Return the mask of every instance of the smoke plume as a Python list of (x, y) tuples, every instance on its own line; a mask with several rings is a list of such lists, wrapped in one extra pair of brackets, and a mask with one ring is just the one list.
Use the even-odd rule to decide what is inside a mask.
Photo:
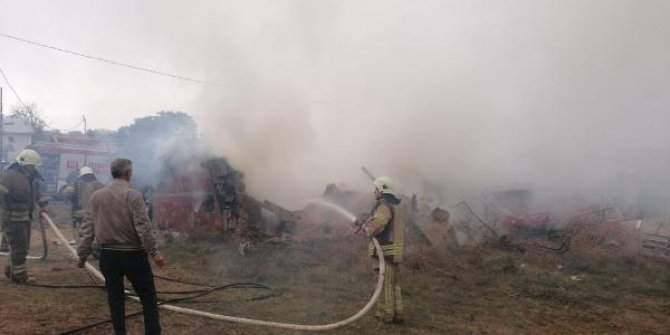
[[(57, 34), (71, 25), (95, 27), (102, 12), (109, 27), (82, 42), (91, 50), (132, 63), (156, 62), (155, 66), (207, 80), (204, 86), (181, 82), (168, 87), (148, 85), (131, 93), (112, 87), (95, 94), (108, 103), (85, 106), (102, 110), (116, 101), (136, 101), (133, 111), (184, 110), (194, 115), (202, 135), (214, 152), (228, 157), (233, 165), (245, 172), (250, 193), (289, 206), (319, 194), (328, 182), (340, 182), (353, 189), (370, 190), (369, 182), (358, 167), (365, 165), (376, 174), (392, 176), (404, 193), (431, 191), (444, 206), (484, 190), (524, 185), (555, 195), (587, 199), (617, 199), (631, 206), (643, 204), (660, 215), (668, 211), (670, 147), (669, 123), (670, 45), (670, 4), (666, 1), (601, 0), (405, 1), (396, 0), (342, 1), (287, 0), (215, 1), (188, 5), (175, 1), (157, 1), (112, 3), (95, 7), (82, 1), (77, 7), (81, 16), (53, 31)], [(139, 80), (136, 73), (114, 70), (109, 82)], [(109, 119), (115, 113), (98, 113)], [(69, 10), (58, 6), (52, 12)]]

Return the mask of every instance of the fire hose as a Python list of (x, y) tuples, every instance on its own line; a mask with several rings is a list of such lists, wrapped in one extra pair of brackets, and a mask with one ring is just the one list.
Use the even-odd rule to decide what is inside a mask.
[[(352, 323), (359, 319), (371, 309), (378, 299), (382, 291), (385, 273), (385, 263), (381, 247), (377, 240), (373, 237), (372, 241), (377, 252), (379, 264), (379, 275), (374, 293), (366, 305), (354, 315), (346, 319), (334, 323), (319, 325), (310, 325), (285, 323), (253, 319), (216, 314), (194, 309), (186, 308), (168, 304), (163, 304), (158, 307), (168, 310), (179, 313), (207, 318), (211, 319), (259, 326), (263, 326), (295, 330), (310, 331), (322, 331), (335, 329)], [(41, 215), (72, 254), (75, 258), (77, 255), (76, 250), (66, 242), (67, 241), (58, 228), (46, 213), (42, 213)], [(333, 204), (322, 201), (314, 201), (334, 209), (352, 221), (354, 221), (355, 217), (341, 208)], [(86, 261), (85, 269), (94, 276), (103, 281), (105, 277), (93, 266)], [(131, 300), (139, 301), (139, 298), (130, 295)]]
[[(217, 291), (234, 288), (260, 288), (273, 290), (269, 287), (261, 284), (253, 283), (233, 283), (235, 284), (222, 285), (213, 287), (191, 296), (179, 298), (176, 298), (159, 302), (157, 306), (161, 307), (168, 303), (183, 302), (198, 298)], [(112, 319), (106, 319), (108, 320), (101, 321), (78, 328), (59, 333), (58, 335), (69, 335), (78, 333), (104, 324), (111, 323)], [(140, 311), (124, 315), (126, 319), (137, 316), (142, 315), (144, 311)], [(261, 299), (261, 297), (255, 299)]]

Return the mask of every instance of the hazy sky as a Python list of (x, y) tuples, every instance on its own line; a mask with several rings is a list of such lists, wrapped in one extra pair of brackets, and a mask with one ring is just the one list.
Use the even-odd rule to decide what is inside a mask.
[[(126, 1), (0, 1), (0, 32), (126, 63), (212, 82), (204, 85), (149, 74), (84, 59), (0, 37), (0, 64), (24, 101), (37, 103), (51, 126), (65, 129), (77, 124), (84, 113), (91, 128), (115, 128), (161, 110), (180, 110), (192, 114), (217, 153), (224, 154), (248, 173), (250, 189), (264, 196), (294, 199), (319, 192), (327, 181), (341, 181), (356, 187), (368, 187), (359, 165), (367, 165), (375, 172), (396, 177), (405, 188), (416, 189), (422, 177), (441, 182), (452, 190), (477, 185), (534, 184), (570, 191), (601, 190), (613, 184), (622, 173), (669, 190), (670, 130), (670, 1), (631, 0), (359, 1)], [(13, 95), (5, 89), (5, 106), (17, 103)]]

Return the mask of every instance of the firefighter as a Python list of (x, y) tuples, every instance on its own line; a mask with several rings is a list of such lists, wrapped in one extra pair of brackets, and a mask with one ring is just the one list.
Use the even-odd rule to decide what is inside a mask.
[[(401, 293), (400, 271), (399, 266), (402, 259), (404, 227), (400, 205), (400, 200), (395, 193), (392, 180), (387, 177), (380, 177), (374, 180), (374, 193), (376, 202), (369, 216), (358, 220), (369, 239), (375, 237), (381, 245), (385, 263), (385, 274), (383, 294), (378, 303), (375, 316), (386, 323), (403, 323), (403, 307)], [(369, 244), (370, 256), (378, 257), (373, 243)]]
[(37, 204), (40, 208), (40, 213), (46, 211), (48, 203), (41, 195), (41, 188), (43, 184), (43, 180), (36, 168), (41, 162), (41, 156), (34, 150), (26, 149), (21, 152), (16, 159), (0, 177), (0, 217), (2, 221), (3, 229), (10, 247), (9, 265), (5, 269), (5, 274), (12, 282), (22, 284), (33, 282), (34, 278), (27, 276), (26, 259), (29, 247), (31, 231), (31, 224)]
[(76, 241), (79, 229), (90, 213), (90, 200), (93, 193), (105, 186), (97, 180), (91, 167), (85, 166), (80, 169), (78, 178), (63, 190), (63, 196), (72, 203), (72, 213), (71, 211), (73, 226), (73, 237), (72, 245)]

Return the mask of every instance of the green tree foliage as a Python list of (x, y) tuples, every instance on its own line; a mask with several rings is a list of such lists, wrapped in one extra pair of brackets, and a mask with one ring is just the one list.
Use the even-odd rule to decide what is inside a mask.
[(132, 124), (119, 128), (116, 134), (120, 148), (120, 155), (131, 159), (134, 165), (133, 178), (137, 185), (153, 185), (160, 178), (164, 161), (173, 159), (174, 153), (183, 152), (183, 148), (195, 148), (197, 137), (197, 125), (191, 116), (183, 112), (167, 111), (161, 111), (155, 115), (135, 119)]

